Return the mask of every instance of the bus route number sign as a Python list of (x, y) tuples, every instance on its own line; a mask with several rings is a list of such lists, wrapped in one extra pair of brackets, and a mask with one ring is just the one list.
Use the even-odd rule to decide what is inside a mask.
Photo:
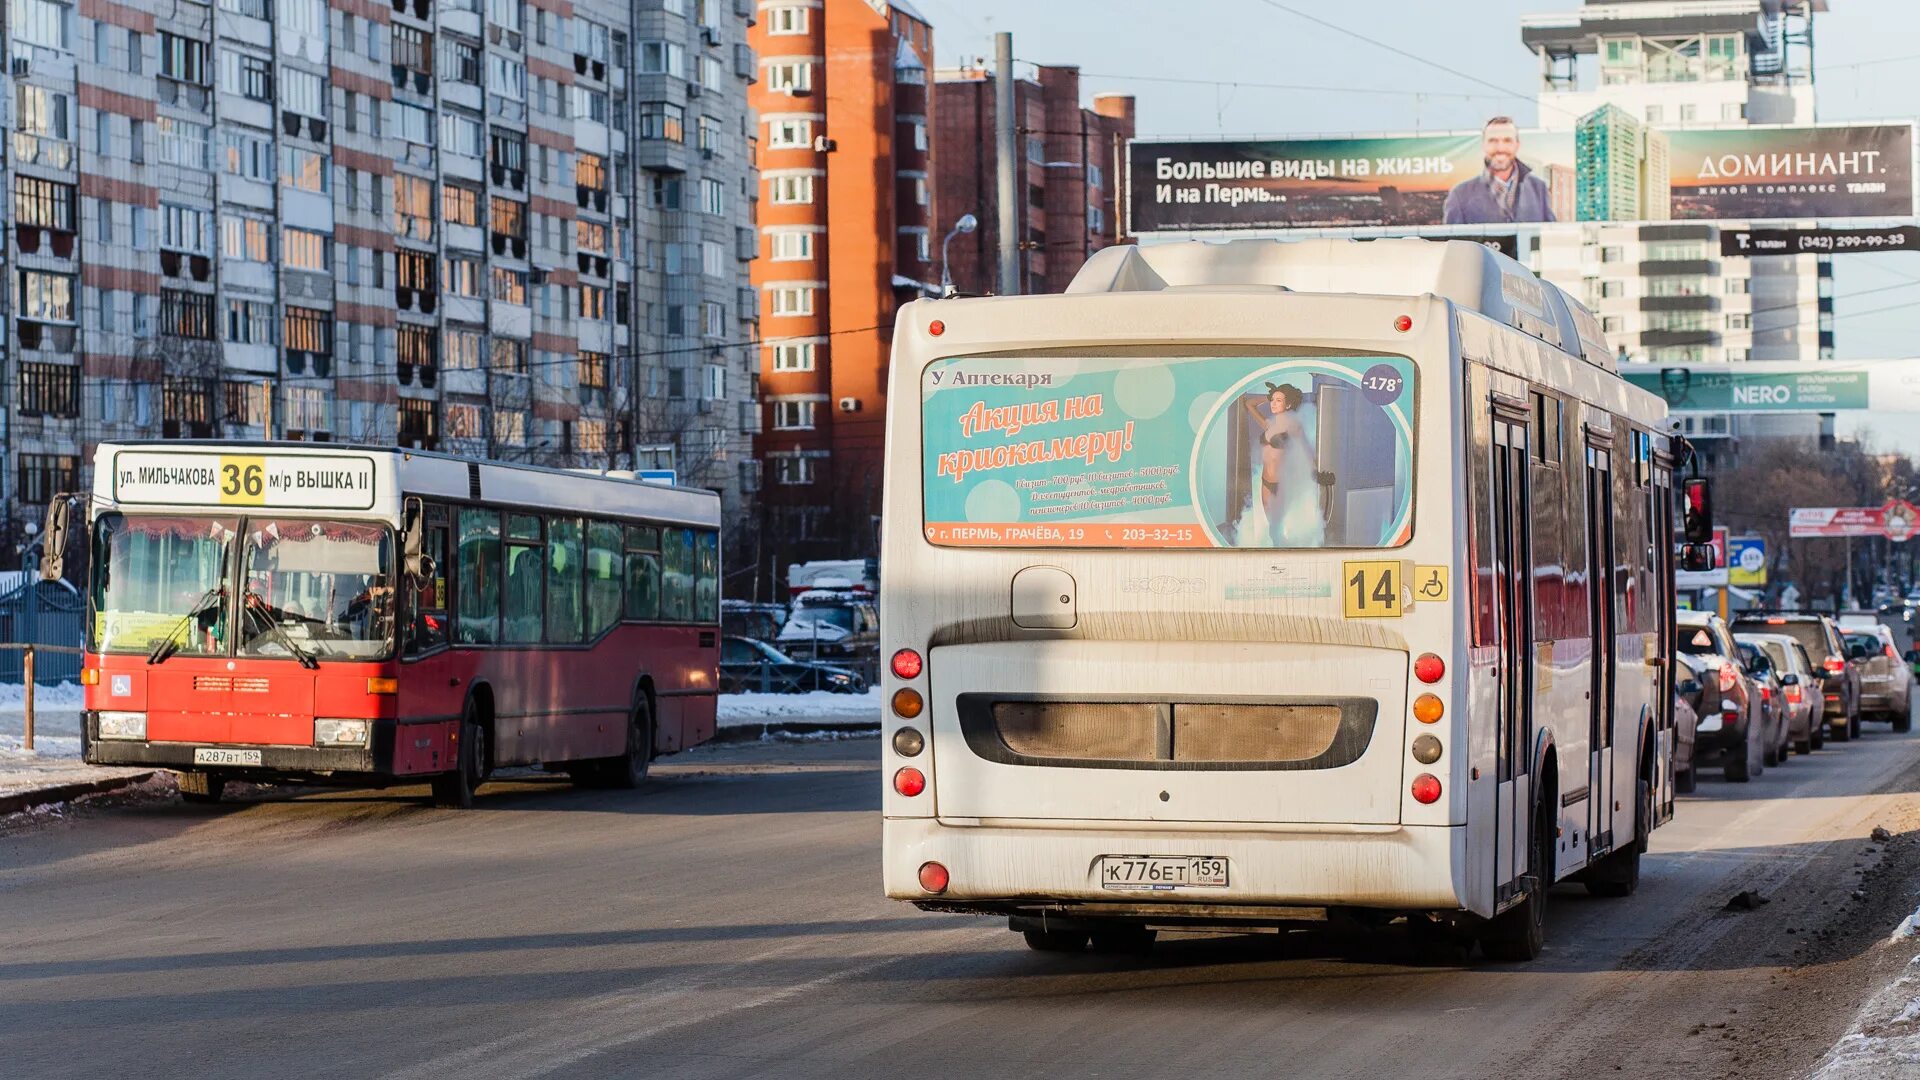
[(1397, 561), (1352, 561), (1343, 563), (1343, 613), (1345, 618), (1395, 618), (1403, 615), (1402, 596), (1402, 564)]

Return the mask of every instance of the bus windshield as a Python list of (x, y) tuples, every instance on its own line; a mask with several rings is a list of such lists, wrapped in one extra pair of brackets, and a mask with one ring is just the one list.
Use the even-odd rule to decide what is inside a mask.
[(226, 594), (239, 519), (189, 516), (127, 516), (111, 512), (96, 519), (93, 554), (91, 646), (96, 652), (147, 652), (169, 635), (180, 641), (180, 655), (225, 655), (228, 646), (229, 608)]
[(1401, 547), (1411, 538), (1415, 367), (1407, 356), (1280, 355), (1250, 356), (1002, 356), (949, 358), (930, 363), (922, 373), (924, 532), (930, 542), (946, 546), (1285, 549)]
[(374, 660), (387, 656), (393, 632), (392, 533), (380, 523), (257, 518), (246, 521), (241, 656), (288, 657), (303, 653), (319, 660)]

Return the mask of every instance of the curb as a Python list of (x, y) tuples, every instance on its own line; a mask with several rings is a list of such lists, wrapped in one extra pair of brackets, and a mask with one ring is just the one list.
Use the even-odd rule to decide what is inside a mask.
[(82, 796), (113, 791), (144, 782), (154, 776), (154, 771), (126, 776), (106, 778), (101, 780), (71, 783), (0, 796), (0, 815), (10, 814), (44, 805), (68, 801)]
[(788, 721), (770, 720), (763, 722), (751, 722), (743, 724), (733, 724), (717, 729), (711, 743), (732, 743), (758, 741), (786, 736), (827, 735), (879, 735), (881, 728), (879, 721)]

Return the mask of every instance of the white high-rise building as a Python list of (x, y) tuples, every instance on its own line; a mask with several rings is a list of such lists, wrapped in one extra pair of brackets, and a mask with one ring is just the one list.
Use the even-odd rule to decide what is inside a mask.
[[(1814, 121), (1813, 17), (1828, 10), (1826, 0), (1590, 0), (1577, 12), (1523, 18), (1521, 39), (1540, 59), (1539, 122), (1547, 130), (1573, 131), (1582, 119), (1609, 104), (1653, 129), (1808, 123)], [(1704, 223), (1663, 222), (1650, 224), (1590, 224), (1542, 229), (1533, 258), (1536, 271), (1584, 299), (1600, 318), (1610, 340), (1635, 360), (1671, 365), (1754, 360), (1809, 361), (1833, 356), (1831, 266), (1825, 256), (1720, 257), (1720, 226)], [(1680, 417), (1709, 460), (1725, 456), (1735, 437), (1776, 435), (1832, 439), (1832, 415), (1691, 414)]]

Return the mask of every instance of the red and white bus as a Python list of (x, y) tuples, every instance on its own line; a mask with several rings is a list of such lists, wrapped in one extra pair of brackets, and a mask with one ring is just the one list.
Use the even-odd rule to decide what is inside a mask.
[[(169, 441), (101, 444), (97, 452), (90, 520), (83, 757), (89, 764), (162, 766), (177, 771), (188, 799), (217, 801), (228, 779), (325, 780), (376, 785), (430, 780), (436, 803), (463, 808), (494, 768), (538, 763), (598, 786), (631, 787), (643, 780), (652, 756), (705, 742), (715, 730), (720, 586), (719, 499), (714, 493), (605, 476), (394, 449)], [(58, 575), (74, 503), (58, 499), (49, 516), (45, 574)]]

